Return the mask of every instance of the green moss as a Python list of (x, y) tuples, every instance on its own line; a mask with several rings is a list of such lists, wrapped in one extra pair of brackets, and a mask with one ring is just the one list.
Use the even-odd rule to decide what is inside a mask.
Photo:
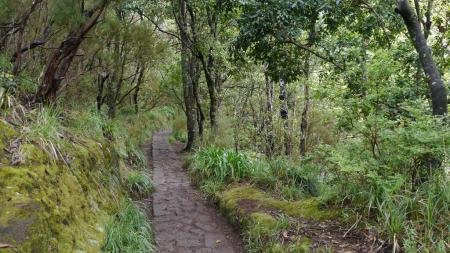
[(30, 144), (24, 144), (22, 145), (21, 146), (21, 151), (24, 156), (25, 160), (25, 165), (40, 164), (47, 164), (49, 161), (49, 157), (47, 153), (34, 145)]
[(277, 200), (270, 195), (252, 186), (247, 185), (245, 186), (235, 186), (219, 195), (219, 203), (222, 208), (230, 218), (236, 220), (243, 226), (245, 233), (247, 245), (247, 250), (251, 251), (260, 252), (260, 251), (277, 253), (288, 252), (310, 252), (310, 247), (312, 242), (309, 238), (305, 237), (296, 242), (284, 244), (279, 242), (278, 238), (281, 233), (290, 226), (289, 221), (283, 218), (283, 215), (277, 219), (268, 214), (266, 210), (276, 210), (282, 214), (296, 218), (302, 218), (320, 221), (337, 217), (337, 211), (321, 210), (319, 202), (316, 198), (310, 198), (298, 201)]
[(18, 135), (18, 132), (14, 130), (12, 126), (9, 125), (9, 124), (2, 120), (0, 120), (0, 136), (2, 136), (2, 138), (11, 138)]
[(15, 136), (17, 136), (19, 135), (17, 131), (14, 130), (12, 126), (2, 120), (0, 120), (0, 157), (3, 152), (4, 148), (8, 146), (7, 141)]
[(48, 164), (48, 154), (33, 144), (25, 144), (21, 147), (26, 159), (26, 163), (19, 167), (0, 167), (0, 224), (0, 237), (2, 241), (17, 245), (20, 252), (74, 252), (78, 250), (85, 252), (99, 252), (103, 244), (105, 233), (103, 228), (109, 219), (108, 211), (112, 211), (122, 199), (123, 195), (110, 181), (104, 182), (102, 178), (111, 176), (111, 170), (103, 170), (105, 166), (112, 164), (102, 152), (110, 152), (97, 144), (90, 143), (85, 146), (74, 144), (70, 154), (70, 167), (65, 166), (63, 162)]
[(221, 201), (223, 206), (228, 210), (239, 209), (238, 204), (239, 200), (252, 200), (257, 201), (258, 206), (263, 208), (276, 209), (281, 211), (290, 216), (300, 218), (304, 218), (316, 220), (322, 220), (336, 217), (337, 213), (333, 211), (325, 210), (321, 210), (317, 199), (313, 198), (293, 202), (275, 199), (260, 190), (250, 186), (242, 186), (240, 187), (233, 188), (223, 193)]
[(310, 248), (312, 244), (312, 240), (310, 238), (306, 237), (302, 237), (301, 239), (292, 245), (290, 247), (290, 252), (302, 253), (306, 253), (311, 252)]
[(277, 220), (270, 215), (265, 213), (257, 212), (256, 213), (252, 213), (250, 216), (250, 221), (251, 225), (249, 226), (258, 227), (258, 231), (259, 229), (262, 234), (271, 234), (277, 231)]
[(286, 201), (282, 201), (269, 198), (264, 200), (262, 204), (265, 207), (271, 208), (275, 208), (281, 210), (286, 214), (293, 217), (304, 218), (321, 221), (320, 220), (330, 219), (336, 217), (338, 213), (333, 211), (327, 210), (321, 210), (319, 201), (315, 198), (311, 198), (293, 202)]

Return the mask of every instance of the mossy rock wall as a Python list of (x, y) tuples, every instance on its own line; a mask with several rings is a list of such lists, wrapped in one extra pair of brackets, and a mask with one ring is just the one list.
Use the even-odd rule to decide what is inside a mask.
[(57, 158), (41, 144), (35, 143), (22, 143), (19, 151), (24, 160), (16, 166), (10, 166), (11, 153), (6, 152), (11, 142), (20, 136), (13, 128), (0, 120), (0, 243), (12, 244), (15, 248), (1, 252), (100, 252), (105, 236), (104, 227), (124, 196), (120, 182), (119, 159), (111, 143), (104, 143), (91, 140), (63, 141), (58, 147)]

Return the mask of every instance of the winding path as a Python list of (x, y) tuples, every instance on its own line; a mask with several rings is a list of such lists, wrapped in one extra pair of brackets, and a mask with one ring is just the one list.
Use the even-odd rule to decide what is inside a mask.
[(218, 213), (216, 209), (203, 199), (200, 193), (190, 185), (188, 176), (182, 168), (180, 155), (176, 153), (168, 142), (169, 132), (159, 132), (154, 135), (152, 144), (153, 172), (153, 180), (157, 191), (153, 194), (153, 222), (155, 231), (158, 253), (238, 253), (243, 252), (240, 239), (236, 232)]

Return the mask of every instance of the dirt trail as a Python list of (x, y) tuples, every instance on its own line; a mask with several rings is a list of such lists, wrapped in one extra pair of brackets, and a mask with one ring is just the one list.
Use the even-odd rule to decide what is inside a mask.
[(236, 253), (243, 252), (240, 239), (236, 231), (228, 224), (224, 218), (219, 215), (216, 209), (203, 199), (200, 193), (190, 185), (188, 176), (182, 168), (180, 156), (171, 146), (168, 142), (168, 132), (162, 132), (154, 134), (152, 147), (153, 153), (153, 180), (157, 191), (153, 194), (153, 222), (155, 230), (157, 247), (157, 252), (164, 253), (169, 253), (173, 252), (186, 253), (192, 252), (199, 253)]

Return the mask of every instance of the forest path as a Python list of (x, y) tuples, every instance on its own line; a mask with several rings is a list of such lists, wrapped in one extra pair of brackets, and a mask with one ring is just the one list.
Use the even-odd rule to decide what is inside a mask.
[(191, 186), (187, 173), (182, 168), (181, 156), (172, 147), (168, 142), (169, 132), (160, 132), (155, 134), (153, 138), (152, 149), (153, 180), (157, 191), (153, 195), (153, 221), (155, 232), (157, 247), (157, 252), (164, 253), (192, 253), (236, 253), (243, 252), (242, 247), (242, 243), (236, 231), (229, 225), (225, 219), (219, 215), (216, 209), (203, 199), (201, 194)]

